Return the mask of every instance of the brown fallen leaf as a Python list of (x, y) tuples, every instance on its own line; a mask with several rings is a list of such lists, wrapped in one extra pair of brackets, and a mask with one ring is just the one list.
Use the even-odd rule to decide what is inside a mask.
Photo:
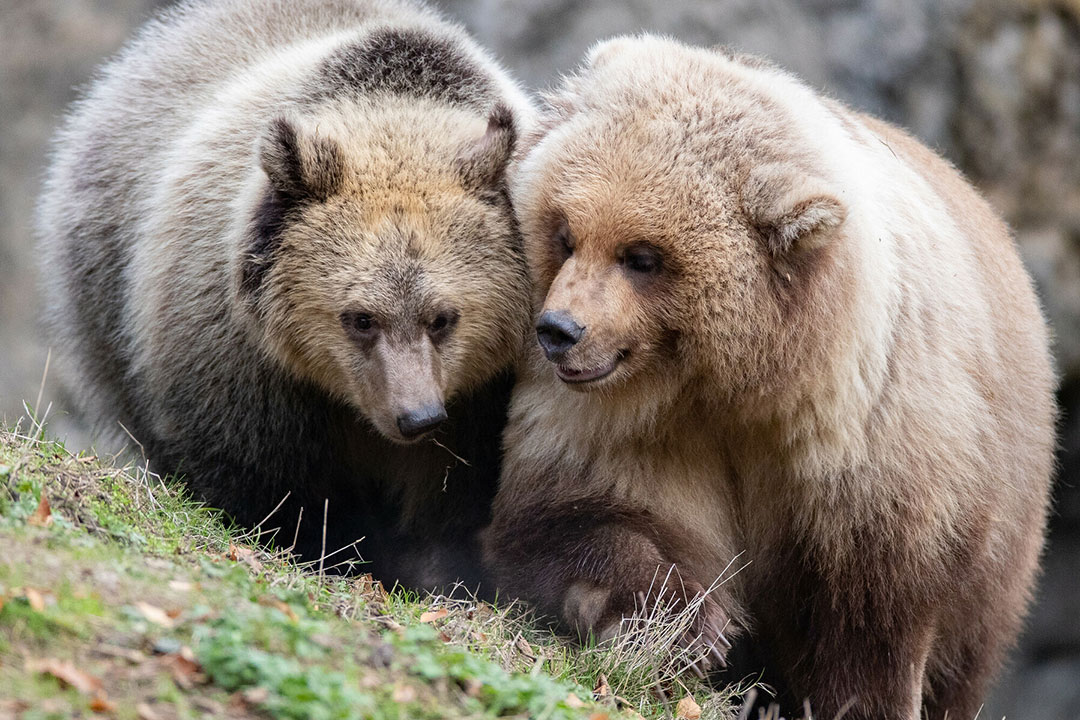
[(564, 702), (567, 706), (573, 709), (579, 709), (585, 707), (585, 702), (575, 694), (569, 693)]
[(145, 702), (140, 702), (136, 704), (135, 708), (137, 715), (140, 720), (162, 720), (160, 715), (153, 710), (152, 706)]
[(52, 675), (64, 685), (73, 687), (84, 694), (95, 695), (103, 691), (102, 681), (98, 678), (75, 667), (74, 663), (67, 661), (61, 661), (57, 659), (48, 658), (37, 660), (29, 660), (26, 665), (28, 671), (33, 672)]
[(26, 599), (31, 608), (37, 612), (44, 612), (46, 604), (45, 594), (35, 588), (27, 587), (22, 589), (22, 594)]
[(41, 527), (48, 527), (53, 523), (53, 519), (51, 511), (51, 507), (46, 495), (42, 492), (37, 509), (27, 519), (28, 524)]
[(203, 683), (206, 679), (201, 672), (201, 666), (195, 659), (192, 650), (185, 646), (178, 652), (162, 656), (160, 662), (170, 673), (176, 685), (185, 690), (190, 690), (194, 685)]
[(230, 560), (248, 565), (253, 571), (258, 572), (263, 569), (263, 565), (258, 559), (254, 550), (230, 543), (228, 552), (225, 557)]
[(299, 618), (293, 609), (286, 603), (274, 597), (265, 596), (259, 599), (259, 604), (277, 609), (288, 617), (291, 621), (296, 622)]
[(98, 713), (105, 713), (110, 712), (116, 709), (116, 705), (108, 699), (104, 693), (99, 693), (90, 701), (90, 709)]
[(264, 703), (269, 699), (270, 693), (268, 688), (260, 686), (246, 689), (242, 693), (242, 697), (245, 702), (251, 705), (260, 705)]
[(113, 658), (123, 659), (133, 665), (137, 665), (144, 662), (148, 659), (147, 655), (137, 650), (121, 647), (104, 643), (100, 643), (91, 649), (93, 653)]
[(384, 587), (380, 581), (374, 579), (370, 573), (365, 573), (357, 578), (353, 583), (354, 590), (361, 598), (370, 603), (382, 604), (386, 601), (388, 596)]
[(420, 623), (431, 623), (448, 616), (450, 612), (445, 608), (440, 608), (436, 610), (425, 612), (420, 616)]
[[(590, 715), (588, 720), (610, 720), (610, 716), (606, 713), (602, 712), (598, 712)], [(636, 716), (640, 718), (642, 716), (638, 715)]]
[(606, 677), (604, 674), (600, 674), (598, 677), (593, 690), (594, 699), (603, 699), (611, 696), (611, 691), (610, 686)]
[(134, 606), (143, 617), (148, 621), (166, 628), (170, 628), (174, 626), (174, 619), (164, 610), (158, 607), (142, 601), (135, 601)]
[(676, 718), (680, 720), (698, 720), (701, 716), (701, 708), (692, 697), (688, 695), (679, 700), (676, 707)]
[(537, 656), (530, 644), (519, 634), (515, 639), (514, 644), (517, 650), (528, 659), (533, 660), (537, 659)]

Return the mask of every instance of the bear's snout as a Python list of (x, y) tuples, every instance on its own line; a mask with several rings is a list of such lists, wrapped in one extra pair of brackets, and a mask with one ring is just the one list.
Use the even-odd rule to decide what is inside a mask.
[(585, 331), (585, 327), (579, 325), (567, 311), (545, 311), (541, 316), (536, 326), (537, 339), (547, 358), (552, 361), (559, 361), (580, 340)]

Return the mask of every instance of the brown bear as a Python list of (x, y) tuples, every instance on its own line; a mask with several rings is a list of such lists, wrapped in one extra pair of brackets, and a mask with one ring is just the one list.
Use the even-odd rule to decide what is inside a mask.
[[(198, 497), (252, 527), (288, 498), (261, 529), (279, 528), (277, 542), (312, 560), (362, 538), (355, 548), (378, 578), (419, 588), (480, 579), (477, 530), (488, 522), (498, 474), (500, 437), (516, 360), (531, 319), (525, 258), (503, 178), (518, 128), (529, 128), (531, 104), (505, 72), (462, 31), (423, 5), (385, 0), (307, 0), (291, 3), (207, 0), (180, 4), (151, 23), (95, 80), (60, 132), (38, 217), (52, 341), (85, 414), (105, 433), (129, 429), (157, 470), (181, 474)], [(329, 566), (358, 555), (351, 550), (324, 562)]]
[[(502, 590), (525, 597), (579, 631), (609, 637), (642, 600), (676, 609), (711, 587), (684, 642), (722, 661), (728, 638), (743, 633), (783, 678), (793, 704), (809, 698), (816, 717), (877, 718), (973, 718), (989, 682), (1019, 630), (1039, 563), (1053, 466), (1055, 387), (1045, 322), (1008, 230), (957, 171), (902, 131), (822, 97), (785, 72), (759, 60), (647, 36), (603, 42), (554, 94), (511, 184), (535, 287), (538, 344), (524, 362), (511, 404), (502, 478), (484, 548)], [(739, 552), (747, 567), (717, 588), (712, 585)], [(670, 574), (665, 598), (655, 581)]]

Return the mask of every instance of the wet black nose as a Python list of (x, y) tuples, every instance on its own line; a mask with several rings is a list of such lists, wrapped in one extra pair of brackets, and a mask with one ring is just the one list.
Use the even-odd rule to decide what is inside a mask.
[(398, 416), (397, 425), (403, 437), (410, 439), (417, 437), (437, 427), (448, 418), (445, 409), (440, 403), (421, 407), (415, 410), (407, 411)]
[(549, 360), (556, 360), (560, 358), (574, 346), (581, 338), (586, 328), (580, 326), (566, 311), (546, 311), (541, 316), (536, 327), (537, 337), (540, 344)]

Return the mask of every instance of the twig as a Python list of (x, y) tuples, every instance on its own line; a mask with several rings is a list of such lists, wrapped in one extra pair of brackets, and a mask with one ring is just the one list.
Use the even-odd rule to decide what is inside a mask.
[(291, 491), (287, 491), (283, 498), (279, 502), (261, 521), (251, 528), (250, 533), (254, 533), (282, 507), (283, 503), (291, 496)]
[(322, 530), (322, 537), (321, 550), (319, 562), (319, 575), (320, 581), (324, 581), (324, 565), (326, 542), (327, 523), (329, 498), (324, 498), (324, 514)]
[(148, 458), (144, 447), (126, 427), (123, 423), (117, 420), (117, 424), (121, 427), (128, 436), (140, 449), (140, 451), (144, 460)]
[(302, 505), (299, 510), (297, 522), (292, 543), (286, 550), (290, 555), (295, 549), (298, 539), (299, 528), (302, 521), (304, 508)]
[(471, 463), (455, 453), (455, 452), (437, 440), (436, 438), (432, 437), (431, 442), (445, 450), (451, 455), (458, 461), (462, 463), (467, 467), (471, 467)]
[(51, 359), (51, 346), (48, 350), (45, 364), (36, 400), (34, 406), (34, 416), (36, 417), (39, 410), (48, 373)]

